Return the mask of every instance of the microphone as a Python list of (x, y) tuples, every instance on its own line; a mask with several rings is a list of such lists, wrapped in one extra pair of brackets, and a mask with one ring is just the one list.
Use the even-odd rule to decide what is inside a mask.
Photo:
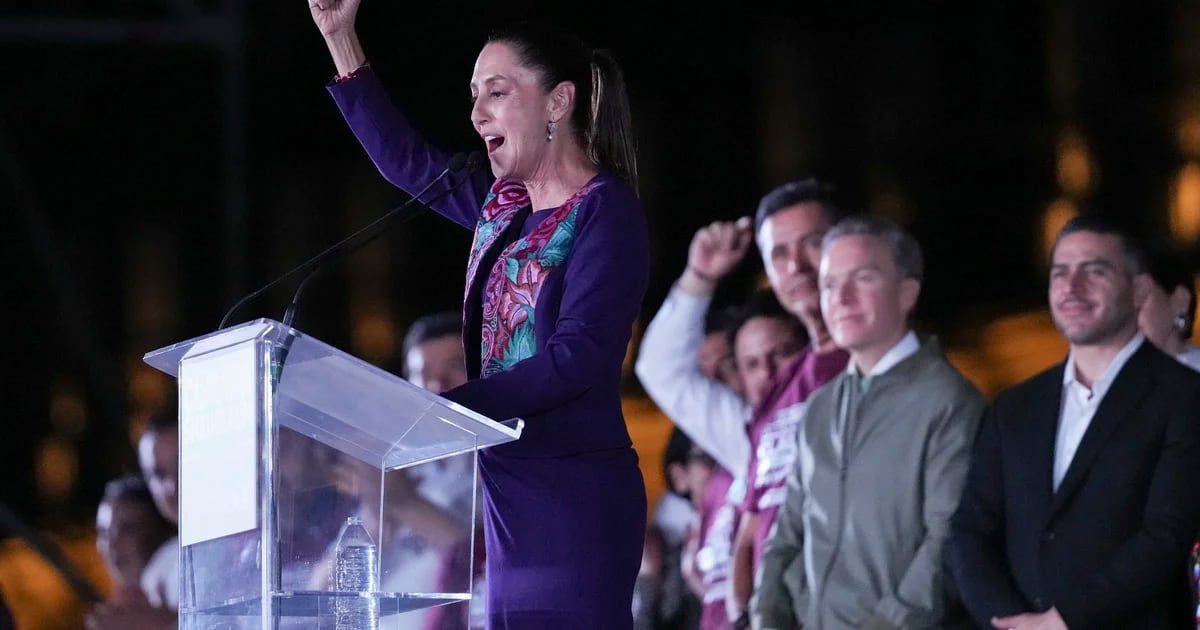
[[(218, 330), (223, 329), (228, 319), (245, 303), (290, 278), (302, 273), (308, 272), (299, 285), (285, 314), (283, 323), (289, 327), (295, 316), (295, 312), (301, 291), (307, 282), (326, 262), (337, 256), (350, 253), (372, 241), (383, 233), (389, 221), (418, 201), (430, 188), (449, 175), (461, 171), (468, 175), (479, 167), (483, 160), (478, 152), (454, 154), (447, 162), (446, 168), (409, 200), (391, 210), (365, 226), (242, 298), (227, 311), (218, 326)], [(424, 203), (432, 203), (446, 196), (468, 178), (464, 177)], [(406, 221), (420, 213), (412, 213), (406, 217)]]

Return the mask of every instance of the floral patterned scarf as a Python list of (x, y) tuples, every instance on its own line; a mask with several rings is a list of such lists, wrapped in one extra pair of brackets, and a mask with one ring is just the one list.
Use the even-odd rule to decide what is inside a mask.
[[(535, 316), (537, 300), (544, 280), (551, 270), (565, 263), (574, 243), (576, 214), (581, 200), (601, 183), (594, 180), (575, 193), (543, 220), (527, 235), (517, 239), (502, 250), (487, 277), (482, 296), (483, 310), (481, 349), (481, 378), (506, 370), (536, 353)], [(530, 204), (528, 192), (521, 183), (509, 180), (496, 180), (486, 197), (472, 247), (467, 270), (467, 292), (463, 299), (465, 309), (476, 273), (485, 253), (501, 238), (520, 210)]]

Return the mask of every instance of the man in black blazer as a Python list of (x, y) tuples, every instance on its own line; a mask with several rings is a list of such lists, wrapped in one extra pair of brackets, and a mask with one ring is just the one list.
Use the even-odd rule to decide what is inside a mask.
[(1071, 345), (1068, 360), (998, 395), (979, 433), (964, 496), (951, 524), (950, 561), (958, 590), (977, 624), (984, 628), (1091, 630), (1095, 628), (1156, 629), (1195, 628), (1187, 567), (1188, 552), (1200, 525), (1200, 375), (1159, 351), (1138, 332), (1136, 312), (1146, 291), (1145, 256), (1129, 238), (1098, 219), (1076, 218), (1060, 231), (1052, 254), (1049, 297), (1054, 323)]

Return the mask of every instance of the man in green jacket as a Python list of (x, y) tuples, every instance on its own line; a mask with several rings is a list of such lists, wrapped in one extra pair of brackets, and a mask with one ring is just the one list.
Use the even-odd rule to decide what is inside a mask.
[(820, 271), (821, 308), (835, 343), (851, 353), (847, 370), (813, 395), (804, 415), (796, 464), (789, 478), (784, 505), (765, 548), (754, 606), (756, 628), (791, 630), (798, 624), (807, 630), (953, 628), (949, 582), (943, 551), (951, 517), (958, 504), (969, 465), (969, 454), (986, 402), (977, 389), (946, 361), (935, 339), (920, 340), (909, 325), (920, 291), (923, 268), (921, 250), (911, 235), (888, 220), (855, 216), (838, 223), (824, 238)]

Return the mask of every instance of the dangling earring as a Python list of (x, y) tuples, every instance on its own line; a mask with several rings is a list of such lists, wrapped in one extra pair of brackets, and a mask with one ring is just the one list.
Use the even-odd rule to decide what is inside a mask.
[(553, 135), (557, 128), (557, 122), (553, 121), (549, 121), (547, 124), (547, 131), (546, 138), (547, 142), (552, 141)]

